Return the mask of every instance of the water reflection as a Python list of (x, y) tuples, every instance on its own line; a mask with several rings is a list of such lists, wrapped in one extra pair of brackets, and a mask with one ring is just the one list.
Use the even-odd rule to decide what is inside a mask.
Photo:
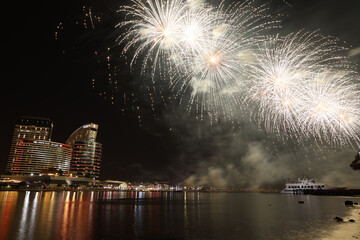
[(28, 190), (25, 197), (23, 206), (20, 221), (19, 230), (18, 234), (19, 232), (18, 238), (21, 239), (25, 239), (25, 235), (26, 225), (28, 211), (29, 201), (30, 193)]
[[(8, 192), (2, 191), (0, 195), (0, 239), (40, 239), (149, 239), (287, 239), (297, 235), (310, 239), (315, 239), (334, 226), (333, 216), (344, 216), (349, 209), (344, 208), (343, 199), (334, 197), (295, 196), (286, 196), (278, 194), (248, 194), (181, 192), (75, 192), (71, 191), (57, 192)], [(303, 200), (305, 204), (299, 204), (298, 200)]]
[(18, 192), (7, 192), (0, 194), (0, 202), (1, 210), (0, 227), (1, 225), (0, 232), (0, 239), (6, 239), (6, 237), (10, 235), (9, 231), (10, 229), (10, 225), (12, 221), (13, 216), (12, 211), (14, 208), (15, 203), (16, 205), (18, 194)]

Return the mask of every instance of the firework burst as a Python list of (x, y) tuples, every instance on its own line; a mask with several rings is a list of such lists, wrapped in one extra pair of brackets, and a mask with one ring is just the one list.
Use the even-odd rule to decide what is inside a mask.
[(266, 5), (256, 7), (249, 1), (227, 5), (223, 0), (217, 8), (203, 2), (179, 0), (156, 0), (150, 1), (132, 0), (132, 6), (122, 6), (119, 12), (125, 13), (125, 20), (118, 24), (119, 29), (127, 30), (118, 37), (118, 42), (123, 45), (123, 54), (131, 53), (130, 68), (140, 65), (141, 74), (150, 73), (153, 85), (157, 80), (163, 80), (175, 95), (180, 103), (184, 103), (190, 111), (196, 110), (196, 114), (227, 117), (231, 118), (239, 116), (239, 109), (246, 103), (254, 107), (250, 109), (252, 117), (269, 132), (274, 132), (282, 136), (300, 139), (315, 139), (332, 144), (349, 144), (353, 141), (359, 142), (359, 115), (356, 110), (360, 107), (360, 101), (354, 80), (358, 80), (352, 66), (343, 54), (344, 48), (338, 45), (336, 39), (323, 36), (317, 32), (300, 31), (283, 37), (266, 35), (268, 29), (273, 29), (278, 26), (268, 12)]
[(182, 51), (181, 64), (184, 68), (182, 76), (173, 84), (180, 93), (181, 98), (189, 95), (188, 105), (190, 109), (194, 109), (201, 114), (203, 113), (210, 113), (214, 115), (232, 116), (234, 112), (238, 112), (241, 105), (243, 92), (242, 92), (246, 67), (254, 63), (253, 51), (256, 47), (256, 44), (264, 41), (264, 34), (267, 29), (275, 26), (276, 21), (272, 20), (271, 16), (266, 14), (267, 6), (254, 7), (250, 2), (236, 3), (227, 6), (223, 0), (218, 8), (212, 8), (208, 6), (201, 8), (206, 10), (206, 15), (212, 17), (202, 18), (202, 22), (207, 19), (209, 23), (201, 25), (204, 26), (200, 43), (197, 48), (192, 48), (191, 51)]
[(353, 83), (356, 78), (347, 59), (339, 54), (343, 49), (337, 46), (335, 40), (316, 33), (300, 32), (287, 35), (283, 38), (277, 36), (263, 44), (256, 55), (258, 64), (251, 65), (248, 97), (256, 106), (253, 110), (254, 116), (260, 124), (263, 124), (266, 130), (277, 133), (282, 136), (294, 136), (300, 140), (311, 138), (315, 138), (331, 144), (349, 143), (351, 139), (357, 140), (356, 132), (359, 128), (354, 120), (358, 118), (356, 110), (359, 106), (358, 93)]
[(164, 1), (160, 0), (150, 1), (132, 0), (132, 6), (122, 6), (119, 11), (126, 14), (125, 18), (126, 20), (118, 24), (117, 27), (122, 29), (126, 29), (125, 33), (120, 35), (118, 39), (119, 43), (125, 43), (123, 51), (125, 53), (131, 50), (134, 50), (133, 56), (130, 64), (131, 68), (141, 56), (141, 72), (143, 73), (147, 71), (149, 67), (153, 72), (160, 66), (166, 68), (165, 63), (169, 63), (170, 56), (174, 55), (179, 44), (178, 37), (180, 32), (182, 19), (184, 18), (187, 7), (182, 0)]
[(356, 77), (353, 71), (334, 72), (330, 71), (314, 73), (308, 82), (304, 84), (301, 99), (301, 103), (298, 107), (298, 117), (301, 122), (301, 128), (306, 133), (310, 133), (321, 142), (325, 142), (336, 145), (347, 144), (352, 144), (352, 142), (359, 142), (359, 138), (358, 134), (360, 129), (359, 120), (359, 115), (358, 110), (360, 106), (358, 87), (352, 83)]

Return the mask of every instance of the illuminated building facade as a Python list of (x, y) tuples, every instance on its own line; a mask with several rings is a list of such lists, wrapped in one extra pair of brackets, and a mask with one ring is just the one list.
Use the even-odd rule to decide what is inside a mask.
[(39, 140), (23, 139), (19, 139), (15, 152), (14, 156), (14, 160), (12, 166), (12, 174), (26, 175), (39, 174), (43, 170), (51, 168), (62, 170), (65, 174), (69, 171), (70, 167), (71, 155), (72, 151), (70, 146), (65, 144), (48, 141)]
[[(46, 141), (50, 141), (52, 133), (53, 127), (53, 123), (51, 120), (44, 118), (22, 117), (16, 121), (12, 138), (8, 160), (6, 167), (6, 172), (11, 173), (14, 167), (15, 155), (16, 150), (21, 139), (36, 140)], [(23, 142), (20, 143), (23, 144)]]
[(75, 175), (89, 177), (93, 178), (98, 179), (100, 172), (100, 168), (102, 152), (102, 144), (92, 141), (88, 141), (84, 142), (80, 141), (76, 141), (73, 146), (73, 150), (71, 162), (71, 172), (77, 173)]
[(102, 145), (96, 141), (97, 134), (98, 128), (98, 124), (91, 123), (82, 126), (75, 131), (68, 139), (66, 143), (71, 146), (72, 150), (72, 156), (70, 168), (70, 171), (74, 173), (78, 176), (83, 176), (98, 179), (100, 174), (100, 169), (102, 153)]

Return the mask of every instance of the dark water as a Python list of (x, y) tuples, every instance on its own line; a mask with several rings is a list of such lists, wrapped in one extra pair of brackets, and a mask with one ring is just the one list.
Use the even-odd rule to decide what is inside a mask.
[[(333, 219), (336, 215), (345, 218), (352, 210), (344, 206), (344, 201), (349, 199), (355, 201), (360, 200), (347, 197), (317, 196), (300, 196), (277, 194), (253, 193), (230, 193), (166, 192), (162, 193), (138, 192), (30, 192), (2, 191), (0, 195), (0, 239), (32, 239), (36, 240), (49, 239), (203, 239), (314, 239), (322, 237), (338, 225)], [(303, 200), (305, 204), (299, 204), (298, 200)]]

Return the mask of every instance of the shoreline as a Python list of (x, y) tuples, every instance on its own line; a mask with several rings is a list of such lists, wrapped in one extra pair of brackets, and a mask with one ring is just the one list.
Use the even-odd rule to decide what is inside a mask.
[(36, 192), (43, 191), (45, 192), (50, 191), (54, 191), (59, 192), (63, 191), (84, 192), (99, 191), (106, 192), (110, 191), (115, 192), (193, 192), (210, 193), (214, 192), (221, 193), (280, 193), (280, 190), (203, 190), (199, 191), (187, 190), (130, 190), (108, 189), (101, 189), (103, 188), (95, 189), (84, 189), (64, 188), (56, 188), (52, 189), (0, 189), (0, 191), (19, 191), (17, 192), (32, 191)]
[[(324, 234), (326, 236), (320, 239), (323, 240), (339, 240), (337, 239), (347, 240), (360, 239), (360, 230), (359, 226), (360, 218), (360, 207), (359, 205), (356, 205), (348, 207), (351, 208), (351, 214), (345, 217), (342, 217), (344, 221), (342, 222), (337, 222), (334, 228), (328, 233)], [(351, 222), (348, 220), (352, 219), (356, 221), (355, 222)], [(332, 220), (335, 221), (337, 220)]]
[[(192, 190), (140, 190), (126, 189), (122, 190), (116, 189), (106, 189), (100, 188), (92, 189), (86, 188), (82, 189), (70, 188), (48, 188), (44, 189), (0, 189), (0, 191), (12, 191), (23, 192), (27, 191), (36, 192), (52, 192), (50, 191), (57, 192), (67, 191), (76, 192), (91, 192), (95, 191), (100, 192), (184, 192), (193, 193), (193, 192), (200, 193), (267, 193), (271, 194), (273, 193), (280, 194), (281, 190), (271, 189), (267, 190), (263, 189), (253, 189), (231, 190), (198, 190), (200, 191)], [(354, 195), (344, 194), (338, 193), (336, 194), (290, 194), (293, 195), (300, 195), (307, 196), (305, 195), (322, 196), (333, 196), (356, 197), (360, 197), (358, 194)]]

